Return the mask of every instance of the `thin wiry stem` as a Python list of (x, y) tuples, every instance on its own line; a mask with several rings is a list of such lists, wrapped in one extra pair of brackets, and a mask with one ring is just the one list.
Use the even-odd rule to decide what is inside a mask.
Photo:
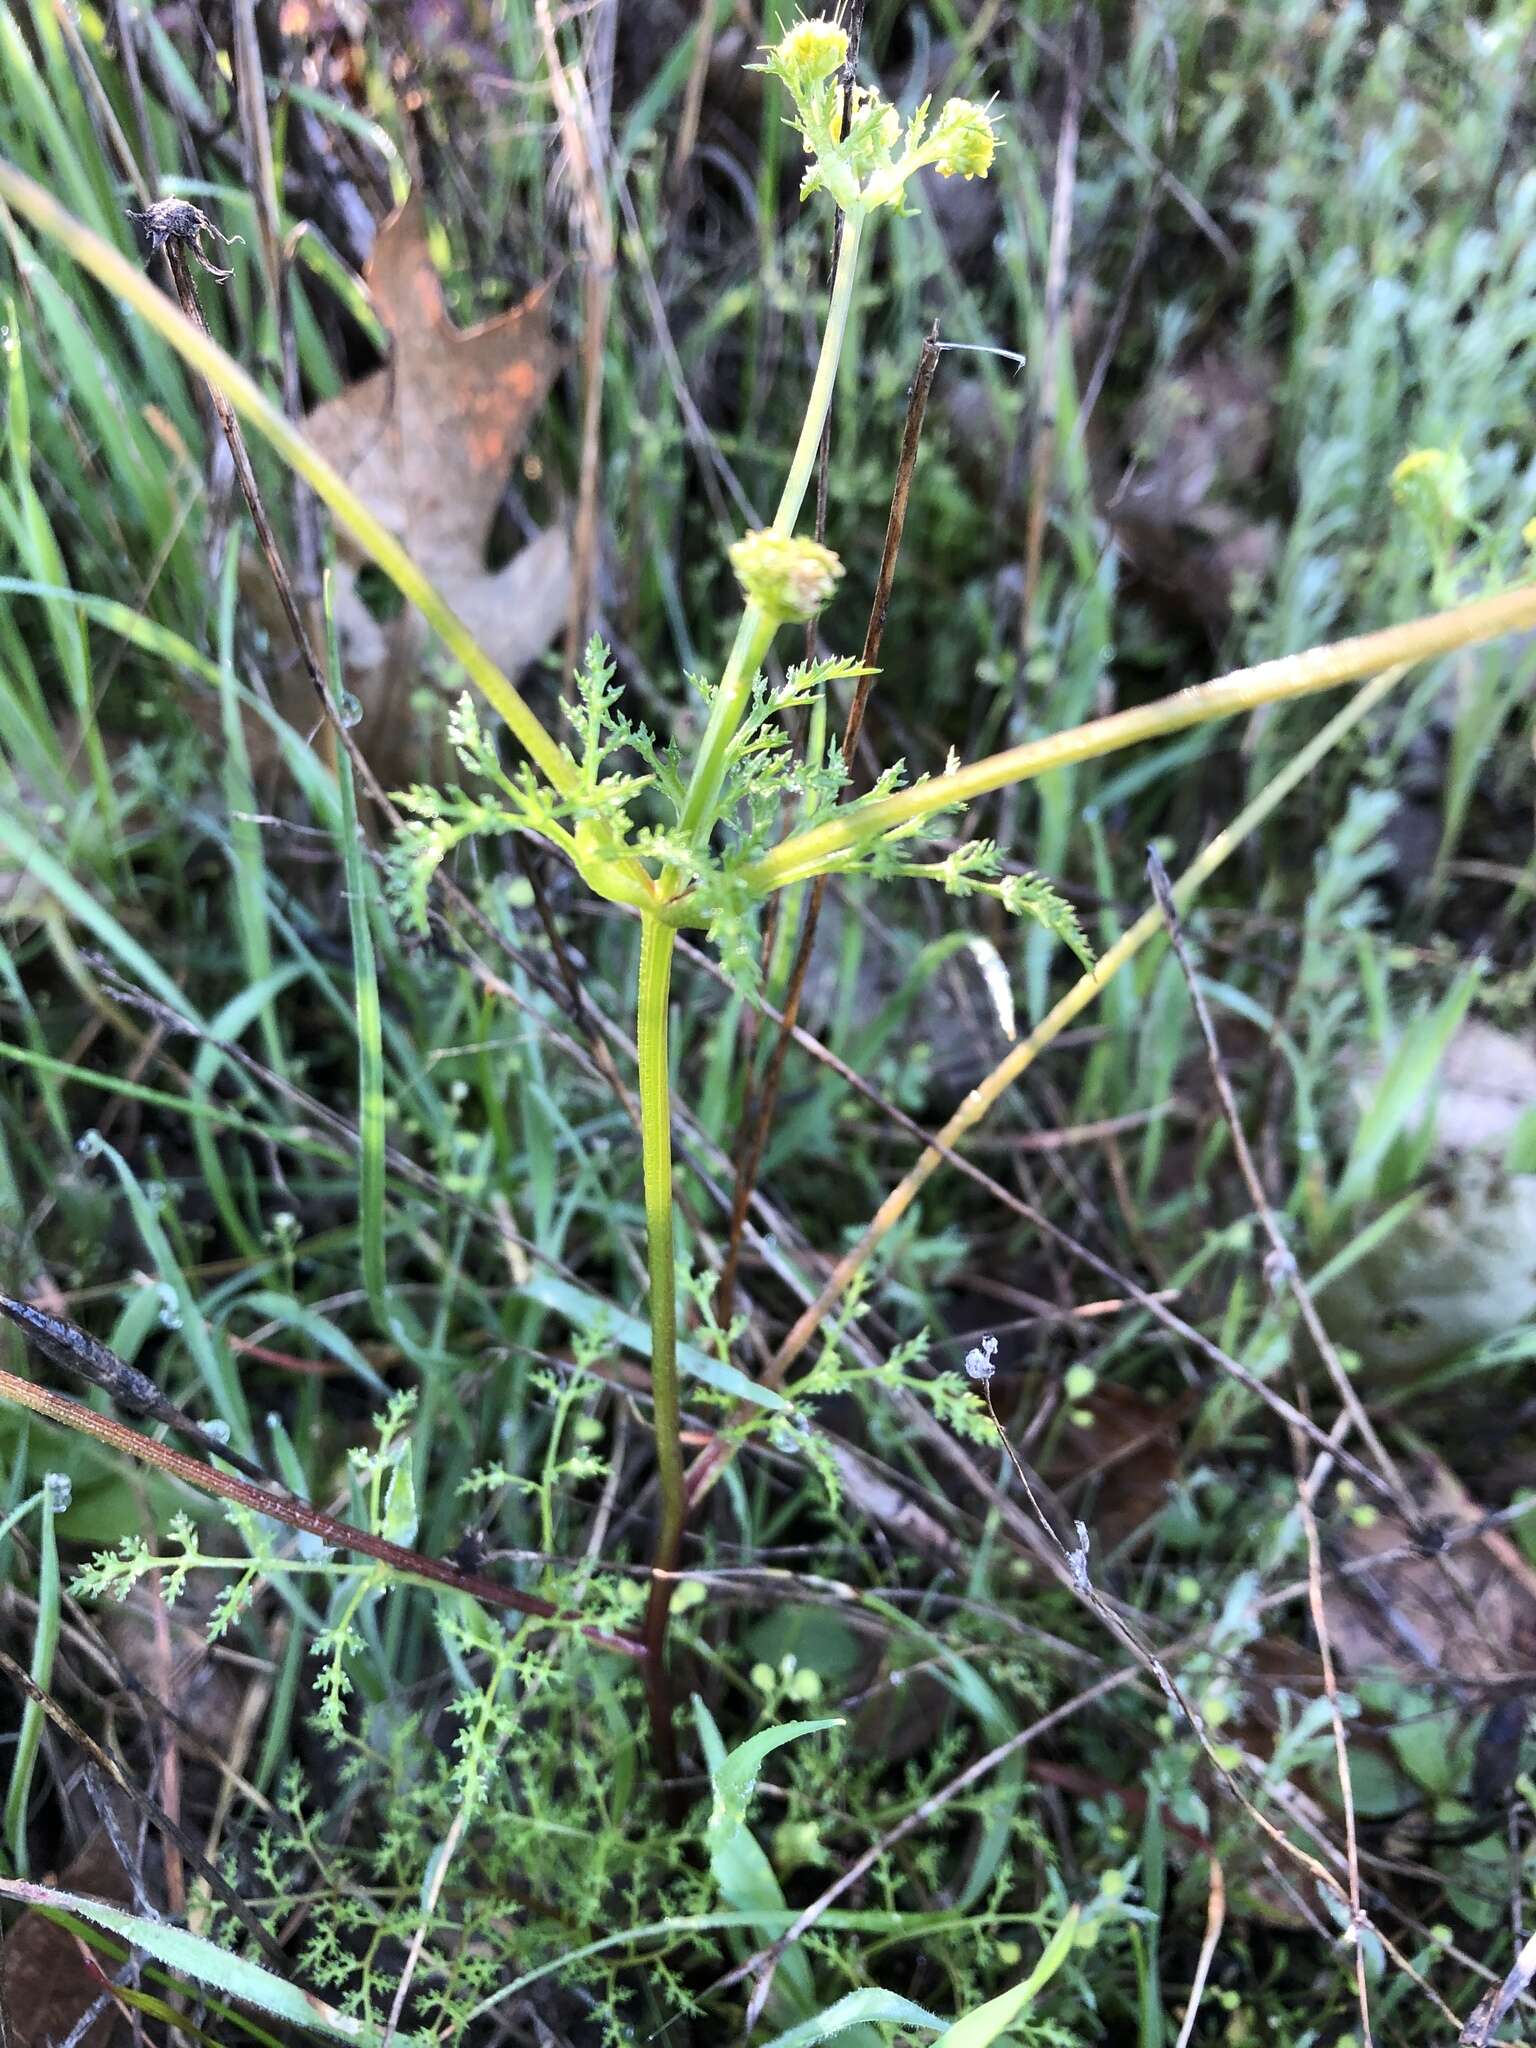
[(1282, 1285), (1294, 1299), (1307, 1332), (1324, 1363), (1345, 1411), (1391, 1486), (1398, 1510), (1410, 1526), (1418, 1519), (1416, 1505), (1398, 1469), (1374, 1427), (1321, 1320), (1314, 1301), (1267, 1196), (1248, 1142), (1209, 1008), (1200, 984), (1166, 871), (1155, 848), (1149, 851), (1147, 874), (1173, 950), (1184, 977), (1205, 1047), (1213, 1082), (1231, 1136), (1238, 1167), (1270, 1247), (1265, 1269), (1277, 1290)]
[(428, 621), (557, 791), (569, 795), (576, 787), (571, 762), (521, 696), (448, 607), (415, 562), (336, 471), (283, 415), (245, 370), (119, 253), (61, 206), (47, 190), (6, 161), (0, 159), (0, 195), (166, 339), (315, 491), (337, 519)]
[(1224, 1872), (1219, 1860), (1213, 1853), (1209, 1858), (1207, 1921), (1194, 1976), (1175, 2048), (1188, 2048), (1198, 2016), (1205, 1986), (1221, 1935), (1226, 1915), (1226, 1892)]
[[(1173, 950), (1185, 980), (1206, 1050), (1208, 1063), (1241, 1174), (1271, 1249), (1264, 1265), (1273, 1285), (1286, 1287), (1298, 1305), (1305, 1328), (1327, 1366), (1345, 1413), (1391, 1483), (1400, 1510), (1410, 1527), (1419, 1517), (1399, 1472), (1346, 1375), (1270, 1203), (1248, 1141), (1208, 1003), (1200, 983), (1164, 866), (1154, 847), (1149, 853), (1147, 874)], [(1321, 1575), (1321, 1552), (1312, 1484), (1302, 1477), (1297, 1493), (1307, 1549), (1310, 1609), (1317, 1638), (1330, 1717), (1344, 1825), (1350, 1912), (1354, 1936), (1356, 1984), (1363, 2048), (1372, 2048), (1373, 2037), (1364, 1954), (1357, 1935), (1364, 1924), (1354, 1792)], [(1292, 1429), (1292, 1447), (1298, 1475), (1305, 1473), (1302, 1436)]]
[[(1233, 1764), (1225, 1758), (1198, 1710), (1168, 1666), (1100, 1594), (1089, 1572), (1087, 1530), (1078, 1522), (1079, 1549), (1063, 1553), (1079, 1596), (1110, 1632), (1152, 1676), (1178, 1716), (1182, 1716), (1214, 1771), (1252, 1822), (1281, 1853), (1350, 1910), (1350, 1938), (1358, 1949), (1362, 1933), (1370, 1930), (1399, 1969), (1434, 2000), (1444, 2016), (1455, 2017), (1404, 1954), (1373, 1922), (1360, 1903), (1358, 1859), (1351, 1825), (1348, 1886), (1265, 1813), (1245, 1789)], [(993, 1406), (990, 1384), (984, 1381), (982, 1390), (993, 1426), (1047, 1535), (1060, 1542), (1034, 1495), (1024, 1469)], [(1371, 2038), (1363, 1965), (1358, 1970), (1365, 2048), (1370, 2048)], [(1309, 1832), (1336, 1857), (1334, 1847), (1309, 1819)], [(1343, 1742), (1336, 1689), (1332, 1698), (1339, 1740)]]
[[(680, 1430), (667, 1019), (675, 930), (653, 915), (643, 916), (636, 1018), (652, 1345), (653, 1421), (661, 1505), (653, 1577), (646, 1613), (647, 1697), (656, 1751), (664, 1777), (677, 1775), (665, 1654), (669, 1612), (688, 1508)], [(679, 821), (684, 834), (708, 832), (716, 815), (734, 740), (780, 620), (755, 602), (746, 605), (693, 766)], [(814, 469), (827, 422), (853, 299), (863, 220), (857, 212), (844, 218), (826, 325), (804, 420), (773, 524), (775, 533), (792, 535)], [(663, 897), (674, 887), (674, 876), (665, 874), (658, 888)]]
[(1315, 1488), (1304, 1475), (1304, 1454), (1301, 1436), (1292, 1432), (1293, 1456), (1298, 1475), (1298, 1501), (1307, 1550), (1309, 1607), (1317, 1639), (1330, 1720), (1343, 1816), (1351, 1924), (1355, 1932), (1355, 1972), (1363, 2048), (1372, 2048), (1372, 2030), (1364, 1950), (1357, 1933), (1364, 1923), (1358, 1835), (1354, 1790), (1322, 1578), (1322, 1552), (1315, 1508)]
[(1079, 9), (1070, 32), (1066, 84), (1057, 147), (1046, 273), (1036, 425), (1031, 463), (1019, 623), (1019, 654), (1024, 661), (1033, 653), (1032, 636), (1056, 454), (1063, 323), (1077, 179), (1077, 166), (1084, 84), (1082, 13)]
[[(586, 256), (581, 349), (582, 406), (577, 510), (574, 524), (573, 569), (565, 645), (565, 666), (575, 671), (590, 627), (596, 587), (600, 540), (601, 438), (607, 331), (611, 311), (615, 265), (615, 239), (609, 190), (603, 171), (604, 140), (592, 90), (580, 65), (566, 71), (548, 1), (538, 0), (535, 11), (563, 152), (575, 185)], [(611, 66), (611, 20), (605, 41)]]
[(0, 1649), (0, 1670), (26, 1699), (35, 1705), (88, 1760), (196, 1869), (201, 1879), (224, 1904), (257, 1946), (283, 1971), (289, 1967), (290, 1959), (214, 1863), (205, 1859), (197, 1843), (181, 1824), (143, 1791), (98, 1742), (72, 1718), (51, 1692), (39, 1684), (4, 1649)]

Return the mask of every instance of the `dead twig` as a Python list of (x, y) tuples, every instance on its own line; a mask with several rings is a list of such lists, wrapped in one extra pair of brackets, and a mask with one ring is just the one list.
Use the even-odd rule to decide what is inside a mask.
[[(187, 1860), (268, 1958), (286, 1974), (290, 1964), (275, 1941), (219, 1871), (205, 1860), (194, 1841), (176, 1820), (131, 1781), (105, 1749), (71, 1717), (65, 1708), (4, 1650), (0, 1648), (0, 1671), (77, 1747), (90, 1765), (118, 1789), (147, 1821)], [(131, 1861), (125, 1861), (125, 1868), (132, 1869)]]
[(694, 32), (695, 43), (686, 84), (669, 178), (674, 198), (681, 190), (685, 173), (697, 142), (705, 88), (713, 45), (717, 0), (699, 0)]
[[(281, 231), (276, 172), (254, 0), (237, 0), (233, 13), (233, 50), (238, 112), (247, 158), (247, 183), (252, 193), (263, 267), (279, 338), (284, 409), (291, 422), (301, 422), (303, 405), (296, 331), (288, 289), (291, 251), (285, 247)], [(312, 608), (319, 591), (320, 547), (314, 502), (302, 478), (292, 477), (292, 508), (301, 591)]]
[(1226, 1906), (1225, 1878), (1220, 1860), (1212, 1853), (1209, 1860), (1207, 1921), (1187, 2004), (1175, 2048), (1188, 2048), (1199, 2012), (1205, 1986), (1224, 1925)]
[[(312, 1535), (338, 1548), (368, 1556), (402, 1574), (462, 1592), (490, 1606), (544, 1620), (581, 1626), (579, 1617), (543, 1599), (460, 1570), (444, 1561), (404, 1547), (342, 1522), (294, 1498), (216, 1470), (74, 1400), (0, 1370), (0, 1397), (62, 1426), (91, 1436), (112, 1448), (154, 1466), (206, 1494)], [(644, 1647), (635, 1639), (585, 1627), (581, 1631), (597, 1646), (637, 1660), (644, 1658)]]
[(1516, 2002), (1536, 1979), (1536, 1933), (1525, 1942), (1502, 1984), (1479, 2002), (1458, 2036), (1458, 2048), (1488, 2048), (1499, 2025)]
[[(1192, 1733), (1211, 1769), (1247, 1816), (1282, 1856), (1295, 1864), (1349, 1910), (1346, 1940), (1358, 1950), (1362, 1931), (1370, 1930), (1394, 1964), (1454, 2022), (1455, 2015), (1399, 1947), (1372, 1921), (1359, 1902), (1358, 1862), (1351, 1871), (1351, 1887), (1261, 1810), (1222, 1755), (1201, 1716), (1166, 1663), (1106, 1601), (1093, 1583), (1089, 1567), (1089, 1532), (1081, 1520), (1075, 1523), (1077, 1546), (1068, 1550), (1042, 1509), (993, 1405), (990, 1384), (993, 1368), (989, 1351), (977, 1350), (967, 1359), (967, 1371), (979, 1381), (994, 1429), (1048, 1538), (1060, 1548), (1078, 1594), (1105, 1626), (1153, 1678), (1173, 1709), (1176, 1726), (1181, 1719)], [(1337, 1853), (1314, 1826), (1310, 1831), (1331, 1854)], [(1302, 1818), (1282, 1803), (1282, 1808), (1292, 1819)]]
[[(795, 1921), (774, 1943), (750, 1957), (710, 1985), (705, 1996), (715, 1995), (750, 1977), (758, 1977), (760, 1987), (766, 1982), (762, 1975), (791, 1945), (800, 1940), (847, 1891), (899, 1844), (974, 1785), (1057, 1726), (1130, 1681), (1131, 1673), (1122, 1670), (1107, 1675), (985, 1753), (930, 1795), (861, 1854), (801, 1912)], [(745, 2031), (750, 2034), (759, 2007), (755, 1992)]]
[(156, 1383), (80, 1328), (32, 1303), (19, 1301), (0, 1293), (0, 1310), (50, 1362), (98, 1387), (126, 1414), (137, 1419), (158, 1421), (192, 1441), (208, 1455), (222, 1458), (258, 1485), (271, 1484), (270, 1476), (258, 1464), (239, 1453), (166, 1397)]
[[(1151, 173), (1213, 246), (1229, 270), (1237, 271), (1240, 261), (1238, 248), (1190, 190), (1127, 125), (1111, 102), (1095, 87), (1089, 86), (1086, 93), (1087, 100), (1129, 152)], [(1018, 27), (1047, 60), (1063, 72), (1070, 67), (1071, 56), (1022, 9), (1013, 15)]]
[[(345, 750), (364, 788), (392, 825), (399, 826), (399, 814), (339, 716), (254, 473), (242, 431), (234, 411), (215, 381), (204, 377), (203, 384), (230, 451), (236, 477), (254, 525), (264, 559), (327, 728)], [(209, 331), (188, 259), (189, 250), (216, 281), (231, 275), (209, 262), (200, 248), (202, 235), (213, 232), (222, 242), (238, 238), (224, 237), (200, 209), (182, 200), (156, 200), (145, 215), (134, 215), (149, 237), (152, 251), (163, 249), (183, 314), (206, 335)]]
[[(1345, 1832), (1345, 1849), (1352, 1925), (1364, 1922), (1357, 1821), (1348, 1750), (1322, 1579), (1322, 1556), (1315, 1506), (1315, 1485), (1305, 1474), (1305, 1454), (1301, 1438), (1292, 1431), (1293, 1456), (1298, 1477), (1298, 1504), (1307, 1548), (1309, 1604), (1321, 1662), (1325, 1695), (1328, 1703)], [(1356, 1988), (1361, 2020), (1363, 2048), (1371, 2048), (1373, 2040), (1363, 1946), (1355, 1942)]]

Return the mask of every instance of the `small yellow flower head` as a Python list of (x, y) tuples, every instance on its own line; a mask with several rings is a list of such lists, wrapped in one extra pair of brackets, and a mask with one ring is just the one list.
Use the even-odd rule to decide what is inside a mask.
[(1409, 502), (1417, 495), (1427, 491), (1441, 497), (1458, 496), (1464, 491), (1466, 482), (1466, 463), (1459, 453), (1432, 448), (1421, 448), (1407, 454), (1395, 468), (1390, 479), (1394, 496), (1400, 504)]
[(782, 621), (811, 619), (829, 602), (844, 571), (839, 558), (829, 549), (811, 539), (784, 536), (767, 529), (750, 532), (729, 549), (730, 560), (746, 599)]
[(1407, 502), (1426, 488), (1437, 489), (1443, 477), (1447, 459), (1444, 451), (1432, 448), (1421, 448), (1412, 451), (1402, 458), (1391, 474), (1390, 482), (1395, 499), (1400, 503)]
[[(901, 121), (896, 109), (884, 100), (877, 90), (855, 85), (851, 97), (851, 130), (887, 149), (894, 148), (901, 138)], [(833, 122), (837, 139), (841, 140), (841, 108)]]
[(995, 155), (996, 137), (992, 121), (986, 110), (974, 103), (960, 98), (951, 98), (943, 107), (930, 139), (935, 170), (943, 177), (957, 176), (969, 180), (987, 175)]
[(1434, 541), (1446, 546), (1457, 538), (1471, 517), (1470, 474), (1465, 458), (1458, 451), (1424, 448), (1412, 451), (1400, 461), (1392, 473), (1390, 481), (1394, 502)]
[(791, 27), (769, 53), (769, 66), (786, 84), (797, 98), (841, 69), (848, 59), (849, 38), (845, 30), (832, 20), (800, 20)]

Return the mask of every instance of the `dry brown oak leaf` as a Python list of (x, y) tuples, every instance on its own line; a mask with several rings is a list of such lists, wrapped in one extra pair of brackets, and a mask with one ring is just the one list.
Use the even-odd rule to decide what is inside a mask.
[[(515, 309), (470, 329), (453, 325), (427, 244), (422, 207), (414, 195), (381, 225), (365, 276), (373, 301), (394, 342), (389, 364), (317, 407), (304, 419), (305, 434), (409, 553), (488, 654), (513, 678), (548, 645), (564, 619), (570, 584), (570, 543), (562, 527), (548, 529), (494, 573), (485, 568), (487, 540), (515, 459), (551, 387), (560, 360), (550, 330), (546, 284)], [(411, 608), (386, 624), (374, 619), (357, 591), (356, 570), (365, 559), (340, 538), (335, 603), (349, 685), (364, 711), (357, 738), (380, 773), (410, 737), (409, 696), (420, 680), (426, 625)], [(421, 772), (420, 756), (400, 763), (406, 779)]]

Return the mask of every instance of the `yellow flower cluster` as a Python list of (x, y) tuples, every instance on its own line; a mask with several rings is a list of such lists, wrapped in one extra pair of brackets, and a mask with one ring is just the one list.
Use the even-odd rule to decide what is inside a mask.
[(767, 529), (751, 531), (731, 546), (729, 556), (746, 600), (781, 621), (810, 620), (829, 602), (844, 571), (837, 554), (814, 540), (783, 535)]
[(802, 185), (802, 196), (824, 188), (845, 212), (900, 205), (906, 184), (918, 170), (931, 166), (941, 177), (985, 178), (994, 158), (998, 140), (990, 114), (976, 103), (956, 97), (946, 102), (930, 127), (928, 102), (921, 103), (904, 129), (898, 110), (876, 91), (860, 86), (851, 91), (845, 132), (839, 75), (848, 63), (849, 35), (834, 19), (801, 19), (767, 50), (762, 68), (783, 82), (795, 103), (795, 120), (813, 164)]

